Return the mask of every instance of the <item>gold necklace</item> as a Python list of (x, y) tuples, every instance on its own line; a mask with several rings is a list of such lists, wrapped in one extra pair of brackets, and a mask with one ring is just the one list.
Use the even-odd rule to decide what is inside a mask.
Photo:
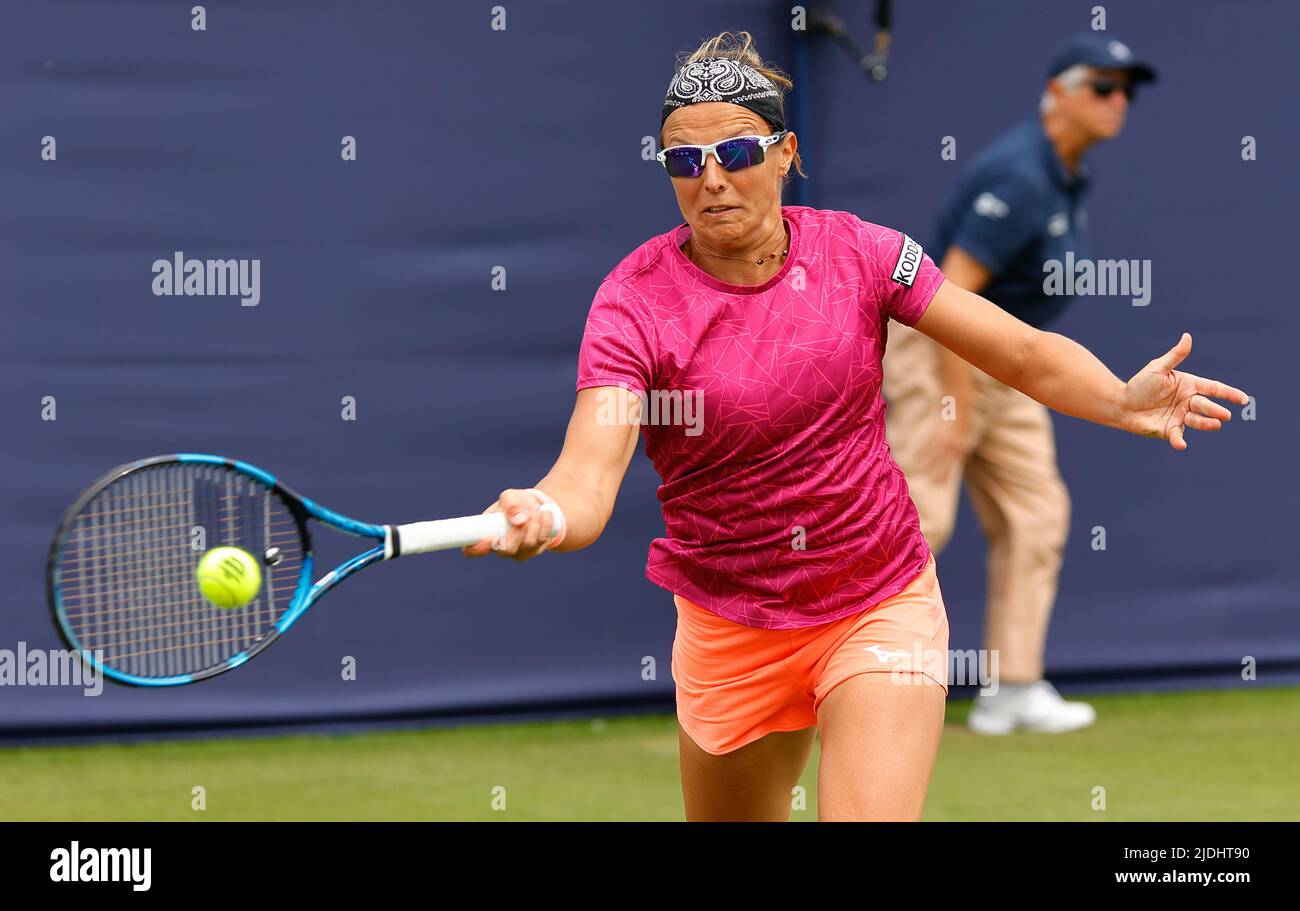
[(723, 258), (754, 263), (756, 265), (762, 265), (766, 262), (778, 256), (784, 257), (788, 255), (789, 249), (787, 236), (787, 244), (786, 249), (771, 254), (756, 261), (748, 260), (748, 257), (734, 257), (694, 250), (693, 239), (693, 235), (691, 235), (686, 242), (696, 254), (718, 258)]

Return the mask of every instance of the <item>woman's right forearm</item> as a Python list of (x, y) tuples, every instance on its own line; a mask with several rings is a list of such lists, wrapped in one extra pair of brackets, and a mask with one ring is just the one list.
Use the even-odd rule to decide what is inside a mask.
[(535, 486), (553, 498), (565, 517), (566, 531), (563, 540), (554, 550), (560, 552), (579, 550), (595, 542), (602, 533), (612, 511), (614, 503), (606, 501), (598, 485), (592, 485), (572, 475), (558, 464)]
[[(587, 547), (599, 538), (611, 516), (620, 485), (640, 437), (638, 398), (617, 387), (592, 387), (579, 391), (560, 456), (545, 477), (534, 486), (552, 500), (564, 515), (564, 535), (554, 551), (572, 551)], [(527, 559), (538, 554), (548, 539), (536, 495), (511, 487), (490, 508), (523, 515), (511, 524), (511, 532), (496, 547), (499, 555)], [(466, 551), (470, 557), (487, 553), (487, 543), (481, 542)]]
[(637, 396), (617, 387), (593, 387), (579, 391), (561, 454), (549, 472), (536, 486), (554, 499), (565, 516), (566, 532), (556, 551), (573, 551), (589, 546), (599, 538), (611, 516), (622, 480), (639, 440), (640, 401)]

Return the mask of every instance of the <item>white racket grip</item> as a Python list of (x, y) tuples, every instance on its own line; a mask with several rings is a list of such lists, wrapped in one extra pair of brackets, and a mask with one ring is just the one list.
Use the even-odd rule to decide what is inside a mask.
[[(509, 529), (505, 512), (493, 512), (484, 514), (439, 520), (427, 521), (388, 527), (385, 543), (385, 559), (414, 554), (461, 548), (474, 544), (483, 539), (503, 537)], [(561, 525), (554, 520), (556, 508), (548, 503), (540, 507), (552, 516), (550, 527), (543, 537), (550, 539)]]

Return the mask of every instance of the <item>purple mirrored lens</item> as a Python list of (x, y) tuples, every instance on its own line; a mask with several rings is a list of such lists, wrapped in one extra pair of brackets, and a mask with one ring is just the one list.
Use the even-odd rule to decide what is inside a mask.
[(728, 171), (732, 171), (762, 163), (764, 159), (764, 151), (757, 139), (747, 138), (741, 138), (727, 141), (718, 146), (717, 151), (724, 168)]
[(702, 172), (702, 153), (698, 147), (684, 147), (665, 151), (665, 164), (667, 172), (673, 177), (698, 177)]

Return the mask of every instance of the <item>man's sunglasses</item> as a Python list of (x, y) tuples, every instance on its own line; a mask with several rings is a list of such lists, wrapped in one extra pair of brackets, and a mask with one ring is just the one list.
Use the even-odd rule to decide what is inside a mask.
[(749, 135), (731, 138), (709, 145), (681, 145), (665, 148), (657, 154), (657, 158), (664, 166), (671, 177), (697, 178), (703, 174), (708, 155), (712, 154), (723, 168), (729, 172), (764, 163), (766, 148), (781, 141), (788, 135), (789, 131), (783, 130), (768, 136)]
[(1098, 98), (1107, 98), (1117, 90), (1122, 91), (1130, 103), (1133, 99), (1136, 89), (1133, 83), (1106, 79), (1096, 79), (1087, 83)]

